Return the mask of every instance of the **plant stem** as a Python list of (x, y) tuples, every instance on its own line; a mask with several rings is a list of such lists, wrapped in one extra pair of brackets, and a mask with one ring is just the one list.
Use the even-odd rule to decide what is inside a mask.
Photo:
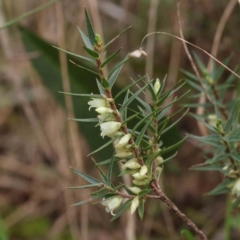
[[(181, 212), (171, 200), (163, 193), (159, 184), (156, 178), (152, 181), (151, 185), (157, 196), (148, 195), (147, 198), (158, 198), (163, 202), (171, 209), (172, 209), (175, 214), (181, 218), (183, 222), (184, 222), (203, 240), (208, 240), (208, 239), (204, 234), (185, 214)], [(133, 145), (133, 151), (135, 158), (137, 158), (140, 165), (144, 166), (144, 162), (142, 158), (138, 148), (134, 143), (134, 141), (132, 137), (131, 137), (129, 141), (129, 144)], [(110, 101), (109, 103), (111, 108), (114, 112), (114, 116), (115, 116), (117, 121), (121, 123), (123, 122), (121, 116), (118, 111), (114, 101)], [(101, 79), (105, 79), (104, 73), (100, 66), (101, 66), (101, 62), (100, 58), (96, 60), (98, 70), (100, 74)], [(108, 99), (113, 99), (111, 89), (107, 88), (105, 88), (106, 94)], [(126, 134), (128, 133), (128, 129), (125, 125), (121, 125), (121, 130)], [(155, 166), (153, 170), (156, 172), (156, 162), (154, 159), (155, 163), (154, 164)], [(157, 119), (155, 119), (154, 123), (156, 128), (157, 123)], [(93, 49), (98, 52), (100, 55), (100, 50), (99, 52), (97, 48)], [(124, 197), (131, 198), (129, 194)], [(154, 138), (155, 141), (157, 141), (157, 136), (156, 134), (156, 139)], [(119, 196), (123, 194), (119, 192)]]
[(157, 186), (152, 182), (151, 186), (152, 186), (155, 191), (160, 198), (160, 200), (166, 204), (178, 217), (182, 219), (182, 221), (186, 223), (202, 240), (208, 240), (208, 239), (204, 233), (198, 228), (192, 220), (188, 218), (185, 214), (180, 211), (177, 207), (162, 191), (159, 185)]

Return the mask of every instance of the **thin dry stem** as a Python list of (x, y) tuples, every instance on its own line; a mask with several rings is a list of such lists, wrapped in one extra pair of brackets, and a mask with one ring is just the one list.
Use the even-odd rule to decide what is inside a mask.
[[(83, 172), (83, 159), (82, 159), (80, 143), (78, 134), (78, 128), (76, 122), (72, 122), (68, 121), (68, 127), (69, 135), (71, 143), (69, 144), (70, 148), (70, 152), (73, 153), (76, 164), (79, 169)], [(62, 2), (59, 2), (56, 6), (56, 15), (58, 24), (57, 31), (58, 39), (58, 43), (61, 48), (65, 49), (66, 45), (65, 42), (65, 37), (63, 28), (64, 26), (64, 22), (62, 10)], [(66, 92), (71, 92), (70, 82), (68, 74), (67, 58), (65, 52), (59, 52), (60, 60), (61, 71), (63, 86), (63, 90)], [(88, 207), (84, 207), (86, 208), (82, 208), (81, 215), (81, 233), (82, 239), (88, 240), (88, 236)], [(71, 213), (71, 217), (69, 219), (68, 217), (70, 228), (75, 239), (79, 238), (80, 234), (78, 230), (77, 221), (77, 213)], [(74, 118), (74, 113), (72, 99), (70, 95), (64, 95), (65, 99), (67, 115), (71, 118)], [(65, 197), (67, 205), (71, 202), (72, 199), (69, 194), (65, 194)], [(74, 220), (74, 224), (70, 221)], [(67, 159), (64, 160), (67, 161)]]

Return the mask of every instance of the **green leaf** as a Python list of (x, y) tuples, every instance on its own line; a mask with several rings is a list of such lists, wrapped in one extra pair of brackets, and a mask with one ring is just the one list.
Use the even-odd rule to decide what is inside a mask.
[(174, 126), (180, 121), (181, 121), (182, 118), (188, 113), (189, 109), (187, 109), (183, 115), (179, 118), (178, 119), (177, 121), (176, 121), (172, 124), (166, 128), (160, 133), (163, 134), (169, 130)]
[(144, 134), (149, 126), (152, 122), (153, 116), (145, 125), (138, 136), (135, 142), (136, 145), (139, 146), (141, 142), (144, 135)]
[(197, 84), (190, 80), (186, 79), (185, 80), (190, 86), (199, 91), (202, 92), (202, 87), (198, 84)]
[(181, 232), (181, 234), (185, 235), (187, 238), (187, 240), (195, 240), (194, 236), (192, 234), (189, 230), (183, 229)]
[(88, 35), (90, 41), (92, 45), (95, 45), (96, 41), (95, 40), (95, 34), (90, 18), (86, 9), (85, 7), (85, 15), (87, 27)]
[(98, 165), (94, 158), (92, 158), (93, 161), (96, 167), (99, 172), (99, 174), (103, 182), (103, 183), (107, 185), (107, 178), (103, 171), (101, 169)]
[(111, 161), (109, 167), (107, 181), (107, 185), (110, 186), (111, 186), (112, 172), (113, 170), (114, 156), (111, 158)]
[(218, 186), (208, 193), (208, 195), (217, 195), (226, 193), (230, 191), (230, 188), (228, 187), (230, 183), (231, 184), (234, 180), (235, 181), (234, 179), (226, 179), (222, 181)]
[(100, 74), (99, 73), (94, 71), (90, 69), (77, 64), (71, 60), (69, 61), (78, 67), (83, 69), (98, 76), (100, 77)]
[(157, 156), (162, 155), (161, 152), (162, 154), (162, 150), (160, 150), (154, 153), (147, 159), (146, 164), (149, 168), (150, 167), (152, 163), (152, 162)]
[(99, 184), (102, 183), (98, 180), (88, 175), (83, 173), (76, 169), (72, 167), (70, 167), (73, 171), (83, 178), (83, 179), (92, 184)]
[(100, 199), (104, 198), (107, 198), (112, 197), (117, 195), (113, 193), (109, 193), (109, 191), (105, 191), (100, 193), (95, 194), (91, 194), (93, 199), (95, 200), (96, 199), (102, 198)]
[(143, 87), (141, 88), (128, 99), (128, 101), (127, 101), (121, 106), (120, 111), (121, 112), (134, 100), (137, 96), (147, 88), (150, 83), (147, 84)]
[(52, 46), (55, 48), (70, 55), (77, 57), (92, 64), (96, 66), (96, 61), (90, 58), (87, 58), (87, 57), (76, 54), (62, 49), (55, 46)]
[(127, 210), (128, 210), (129, 206), (130, 207), (132, 201), (131, 199), (127, 201), (118, 209), (118, 212), (117, 210), (116, 215), (112, 217), (113, 218), (109, 221), (111, 222), (115, 220), (119, 217)]
[(8, 240), (9, 239), (7, 235), (7, 233), (4, 227), (2, 220), (0, 218), (0, 239), (3, 240)]
[(117, 137), (112, 139), (103, 145), (99, 148), (95, 150), (86, 156), (90, 156), (93, 155), (93, 154), (98, 152), (105, 148), (106, 147), (111, 144), (117, 139), (119, 138), (119, 136)]
[(106, 94), (105, 90), (97, 78), (96, 81), (99, 91), (101, 94), (106, 95)]
[[(106, 159), (108, 160), (105, 160), (101, 162), (97, 163), (97, 165), (102, 165), (109, 164), (111, 161), (111, 159)], [(115, 162), (122, 160), (123, 159), (114, 159), (114, 163)]]
[(128, 122), (137, 117), (140, 113), (135, 113), (137, 114), (132, 115), (128, 118), (122, 122), (122, 125), (126, 124)]
[[(138, 97), (134, 98), (144, 107), (146, 107), (144, 108), (150, 112), (152, 111), (150, 106), (148, 105), (150, 104), (148, 104), (140, 98)], [(133, 95), (132, 91), (131, 94)]]
[(199, 80), (197, 76), (189, 72), (182, 69), (181, 68), (181, 72), (182, 72), (189, 78), (196, 81), (197, 82), (199, 82)]
[(143, 190), (138, 193), (138, 197), (141, 198), (148, 194), (149, 193), (153, 191), (152, 189), (145, 189)]
[(160, 82), (161, 84), (160, 88), (157, 94), (159, 96), (161, 96), (161, 94), (163, 90), (167, 79), (167, 75), (166, 74), (162, 82)]
[(62, 92), (60, 91), (58, 92), (66, 95), (76, 96), (85, 97), (98, 98), (102, 98), (102, 96), (98, 94), (84, 94), (74, 93)]
[(165, 159), (164, 160), (161, 164), (165, 164), (167, 162), (171, 160), (176, 156), (178, 152), (175, 153), (171, 156)]
[(81, 122), (99, 122), (99, 119), (97, 118), (88, 118), (84, 119), (70, 118), (70, 120)]
[(177, 148), (185, 141), (188, 136), (186, 135), (187, 136), (175, 144), (169, 147), (162, 150), (161, 155), (165, 154)]
[(156, 114), (159, 109), (156, 109), (156, 110), (152, 112), (145, 117), (140, 120), (134, 127), (132, 130), (133, 135), (135, 131), (135, 129), (136, 131), (138, 127), (142, 125), (140, 124), (142, 124), (148, 120), (151, 116)]
[(199, 67), (203, 73), (206, 73), (207, 69), (206, 67), (199, 57), (194, 51), (193, 53), (194, 57)]
[[(229, 116), (230, 116), (228, 120), (227, 119), (227, 124), (225, 125), (224, 130), (227, 132), (229, 132), (232, 127), (233, 127), (234, 121), (236, 121), (237, 117), (238, 119), (239, 114), (240, 104), (240, 100), (236, 100), (238, 101), (235, 101), (234, 105), (231, 112), (230, 112)], [(237, 125), (237, 122), (236, 123)]]
[(116, 65), (109, 71), (108, 76), (110, 75), (123, 65), (123, 64), (129, 60), (128, 54), (123, 60)]
[(69, 189), (82, 189), (94, 187), (98, 187), (101, 186), (101, 183), (97, 184), (93, 184), (80, 186), (66, 187)]
[[(123, 66), (124, 65), (121, 66), (115, 70), (112, 74), (109, 79), (109, 84), (110, 90), (112, 88), (121, 70)], [(115, 96), (115, 100), (116, 99), (119, 93)], [(122, 90), (121, 91), (122, 93)]]
[(150, 80), (149, 76), (147, 76), (147, 81), (151, 83), (149, 85), (148, 88), (149, 92), (150, 91), (153, 101), (157, 101), (157, 96), (154, 89), (152, 82), (154, 80)]
[(103, 68), (114, 56), (120, 52), (122, 48), (121, 48), (118, 50), (109, 57), (102, 63), (100, 67)]
[(189, 137), (191, 137), (198, 140), (198, 141), (202, 142), (206, 144), (209, 144), (213, 146), (218, 147), (223, 146), (222, 142), (221, 142), (222, 140), (220, 135), (213, 134), (208, 136), (201, 136), (201, 137), (189, 134)]
[(81, 201), (70, 206), (72, 206), (73, 207), (82, 205), (89, 202), (91, 200), (85, 200)]
[(106, 48), (108, 46), (118, 38), (129, 29), (132, 27), (130, 26), (128, 27), (115, 37), (106, 44), (105, 45), (103, 48)]
[(93, 47), (89, 39), (82, 30), (78, 27), (78, 29), (82, 38), (83, 41), (87, 48), (92, 49), (93, 49)]
[(197, 165), (191, 167), (192, 170), (203, 171), (221, 171), (222, 173), (222, 168), (221, 166), (211, 165), (207, 164), (209, 163), (206, 163)]
[[(114, 98), (115, 101), (121, 94), (125, 92), (133, 86), (135, 85), (142, 80), (143, 80), (144, 77), (139, 78), (136, 82), (134, 82), (129, 85), (128, 85), (120, 91), (118, 93)], [(114, 75), (117, 70), (122, 69), (120, 68), (118, 69), (113, 73), (111, 77)], [(114, 85), (112, 84), (110, 84), (110, 79), (109, 82), (110, 87)]]
[(216, 133), (218, 133), (218, 131), (211, 125), (207, 123), (203, 120), (201, 116), (191, 113), (188, 114), (193, 117), (198, 121), (200, 122), (210, 130)]
[(142, 199), (139, 200), (138, 213), (141, 220), (142, 220), (144, 216), (144, 200)]
[(89, 55), (96, 59), (99, 58), (99, 54), (93, 50), (84, 46), (83, 47)]

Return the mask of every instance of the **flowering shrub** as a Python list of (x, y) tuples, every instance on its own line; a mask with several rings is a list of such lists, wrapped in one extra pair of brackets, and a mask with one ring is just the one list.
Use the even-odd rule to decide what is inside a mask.
[[(79, 29), (82, 38), (85, 45), (84, 48), (91, 58), (78, 55), (78, 57), (92, 64), (95, 70), (85, 69), (96, 74), (99, 93), (95, 94), (76, 94), (83, 97), (89, 97), (89, 110), (95, 110), (97, 118), (83, 119), (76, 120), (86, 122), (95, 122), (100, 129), (102, 137), (111, 139), (102, 146), (88, 155), (92, 155), (113, 143), (114, 151), (111, 158), (99, 163), (95, 163), (100, 175), (101, 181), (72, 168), (76, 173), (91, 184), (79, 187), (86, 188), (94, 187), (100, 188), (91, 194), (91, 198), (73, 205), (78, 206), (94, 200), (105, 206), (105, 210), (113, 215), (112, 220), (116, 219), (129, 208), (132, 215), (137, 209), (141, 220), (144, 215), (144, 203), (149, 199), (155, 199), (163, 202), (178, 216), (202, 239), (207, 239), (204, 233), (183, 213), (177, 207), (164, 193), (159, 183), (160, 178), (163, 171), (164, 164), (175, 157), (177, 152), (167, 158), (165, 154), (171, 152), (179, 147), (186, 137), (173, 145), (166, 147), (161, 139), (162, 135), (176, 125), (188, 112), (185, 106), (171, 116), (165, 117), (172, 105), (188, 93), (174, 99), (171, 103), (164, 105), (166, 99), (183, 86), (186, 82), (179, 81), (176, 85), (164, 92), (166, 77), (161, 81), (157, 79), (152, 81), (147, 75), (141, 77), (120, 91), (115, 97), (112, 93), (112, 88), (124, 64), (132, 57), (144, 57), (147, 53), (141, 48), (132, 52), (106, 74), (104, 68), (120, 50), (116, 51), (103, 62), (103, 50), (121, 35), (124, 31), (108, 43), (104, 45), (99, 35), (95, 33), (87, 11), (85, 11), (88, 33), (88, 37)], [(225, 107), (222, 97), (234, 78), (230, 78), (225, 85), (216, 84), (225, 68), (214, 69), (212, 74), (207, 73), (206, 68), (196, 55), (197, 61), (203, 73), (204, 77), (199, 85), (198, 78), (194, 75), (185, 71), (186, 81), (199, 92), (196, 96), (201, 96), (207, 92), (208, 100), (213, 106), (205, 116), (191, 115), (204, 124), (209, 131), (209, 136), (199, 137), (190, 135), (199, 141), (212, 145), (211, 153), (213, 157), (208, 159), (203, 165), (193, 167), (199, 170), (217, 170), (224, 174), (223, 182), (209, 193), (212, 194), (233, 193), (236, 207), (240, 202), (240, 174), (239, 170), (240, 156), (239, 150), (240, 130), (238, 121), (239, 111), (239, 100), (234, 100)], [(113, 165), (117, 161), (121, 169), (120, 177), (127, 174), (131, 176), (131, 185), (121, 184), (115, 186), (112, 182)], [(149, 104), (138, 96), (145, 91), (149, 92), (152, 100)], [(124, 94), (124, 100), (119, 109), (115, 102), (118, 97)], [(139, 103), (138, 111), (132, 110), (129, 106), (133, 101)], [(128, 129), (128, 123), (135, 119), (139, 120), (132, 129)], [(108, 175), (104, 173), (98, 165), (108, 165)], [(143, 85), (138, 91), (132, 92), (131, 88), (141, 83)], [(170, 119), (174, 116), (178, 116), (178, 120), (170, 124)], [(199, 107), (198, 103), (193, 106), (189, 103), (189, 107)], [(211, 113), (214, 108), (215, 114)]]

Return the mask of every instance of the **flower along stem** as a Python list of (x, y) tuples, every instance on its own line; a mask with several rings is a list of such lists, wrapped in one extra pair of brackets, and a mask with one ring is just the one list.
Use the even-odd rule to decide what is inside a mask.
[[(173, 88), (163, 93), (163, 89), (166, 78), (161, 83), (158, 78), (155, 82), (145, 77), (141, 78), (143, 85), (136, 93), (132, 93), (130, 89), (132, 85), (122, 90), (126, 94), (124, 102), (120, 108), (117, 108), (111, 89), (124, 63), (131, 57), (143, 57), (147, 54), (141, 49), (135, 51), (115, 66), (108, 74), (104, 74), (104, 67), (119, 51), (113, 54), (106, 60), (102, 62), (102, 52), (105, 47), (99, 35), (95, 33), (88, 14), (85, 10), (88, 33), (88, 37), (80, 31), (82, 37), (85, 44), (84, 48), (91, 57), (88, 61), (95, 61), (99, 77), (98, 82), (98, 86), (101, 93), (98, 98), (94, 97), (88, 102), (90, 110), (95, 109), (99, 122), (102, 138), (108, 137), (111, 138), (109, 144), (113, 143), (114, 149), (113, 157), (109, 160), (103, 162), (109, 165), (109, 171), (107, 177), (101, 169), (99, 164), (95, 162), (102, 181), (91, 177), (74, 169), (74, 171), (92, 185), (87, 185), (79, 188), (98, 186), (99, 190), (92, 193), (91, 202), (102, 198), (101, 202), (105, 207), (106, 211), (114, 215), (114, 220), (118, 217), (125, 211), (130, 209), (132, 215), (138, 209), (139, 216), (142, 218), (144, 214), (144, 204), (147, 199), (159, 199), (175, 212), (193, 231), (203, 239), (208, 239), (196, 226), (193, 222), (182, 213), (167, 197), (162, 191), (159, 183), (159, 179), (163, 169), (163, 164), (171, 158), (164, 160), (162, 155), (167, 152), (176, 149), (183, 141), (183, 140), (169, 147), (162, 147), (161, 139), (161, 134), (169, 130), (173, 125), (167, 127), (168, 121), (165, 115), (167, 109), (163, 107), (163, 103), (167, 97), (174, 93)], [(123, 184), (116, 186), (111, 182), (112, 168), (115, 161), (122, 161), (122, 171), (119, 175), (129, 174), (132, 178), (132, 183), (130, 187)], [(143, 107), (139, 107), (139, 113), (127, 118), (127, 112), (129, 104), (134, 101), (138, 102)], [(146, 90), (150, 91), (153, 101), (149, 104), (143, 101), (138, 95)], [(138, 120), (134, 127), (131, 131), (127, 127), (128, 122), (133, 119)], [(123, 193), (117, 189), (124, 188), (128, 193)], [(146, 134), (147, 131), (152, 132), (151, 137)], [(75, 205), (80, 205), (89, 201), (83, 201)], [(124, 204), (123, 199), (129, 199)], [(171, 108), (172, 103), (166, 107)], [(111, 41), (105, 45), (107, 46), (112, 42)], [(175, 103), (180, 98), (174, 100)], [(96, 149), (92, 154), (97, 152)], [(112, 40), (113, 42), (117, 37)]]

